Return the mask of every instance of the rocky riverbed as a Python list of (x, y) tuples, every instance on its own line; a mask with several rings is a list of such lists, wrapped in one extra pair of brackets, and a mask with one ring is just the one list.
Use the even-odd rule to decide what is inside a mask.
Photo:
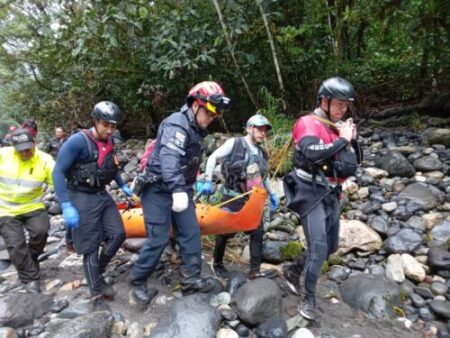
[[(212, 294), (181, 297), (177, 272), (179, 262), (176, 247), (168, 246), (159, 267), (148, 283), (160, 291), (147, 309), (138, 309), (129, 304), (127, 276), (143, 239), (128, 239), (105, 274), (118, 293), (112, 302), (94, 302), (88, 298), (86, 284), (83, 278), (81, 257), (66, 251), (64, 245), (64, 227), (60, 207), (51, 191), (46, 196), (46, 204), (51, 215), (51, 227), (46, 252), (40, 257), (41, 263), (43, 294), (26, 294), (9, 262), (4, 243), (0, 240), (0, 337), (211, 337), (343, 337), (450, 337), (450, 128), (429, 128), (418, 133), (403, 127), (365, 127), (360, 130), (360, 140), (364, 150), (365, 159), (357, 175), (345, 184), (339, 249), (324, 266), (318, 289), (318, 322), (309, 323), (298, 316), (297, 309), (300, 298), (291, 291), (282, 277), (278, 276), (247, 281), (246, 275), (249, 253), (247, 236), (238, 236), (229, 244), (230, 272), (217, 286)], [(282, 206), (265, 225), (264, 254), (264, 269), (280, 269), (299, 254), (306, 244), (298, 218)], [(138, 161), (144, 150), (143, 141), (131, 140), (120, 146), (119, 152), (126, 181), (131, 181), (136, 174)], [(213, 275), (210, 265), (211, 237), (204, 238), (204, 275)], [(213, 135), (207, 141), (210, 152), (224, 139), (224, 135)], [(113, 184), (110, 188), (117, 200), (123, 200), (123, 196)], [(274, 188), (283, 196), (281, 179), (273, 181)]]

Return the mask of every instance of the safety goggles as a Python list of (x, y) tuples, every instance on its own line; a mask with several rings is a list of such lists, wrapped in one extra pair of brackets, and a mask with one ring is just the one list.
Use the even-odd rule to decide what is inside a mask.
[(228, 110), (230, 106), (230, 99), (227, 97), (220, 94), (209, 95), (205, 100), (203, 100), (206, 104), (205, 106), (207, 110), (217, 116), (218, 115), (220, 116), (223, 112)]

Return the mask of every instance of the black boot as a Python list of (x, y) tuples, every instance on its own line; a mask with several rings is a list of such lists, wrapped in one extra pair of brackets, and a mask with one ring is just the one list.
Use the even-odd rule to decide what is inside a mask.
[(103, 276), (101, 278), (100, 276), (99, 282), (101, 289), (101, 293), (105, 298), (110, 300), (114, 299), (116, 293), (113, 287), (107, 283)]
[(227, 276), (228, 272), (228, 271), (222, 262), (218, 263), (214, 263), (213, 266), (214, 273), (215, 273), (217, 277), (221, 278), (225, 278)]
[(204, 278), (202, 277), (198, 277), (198, 278), (187, 280), (181, 282), (181, 289), (183, 296), (185, 296), (198, 292), (202, 293), (206, 293), (214, 289), (216, 285), (213, 278), (209, 277)]
[(315, 321), (316, 318), (315, 311), (316, 304), (315, 299), (315, 295), (311, 293), (307, 292), (306, 291), (304, 300), (302, 305), (298, 309), (301, 316), (311, 321)]
[(148, 289), (147, 287), (147, 283), (146, 282), (140, 283), (133, 282), (132, 285), (131, 297), (130, 302), (134, 305), (145, 305), (149, 304), (154, 297), (155, 297), (158, 292), (158, 290), (153, 288)]

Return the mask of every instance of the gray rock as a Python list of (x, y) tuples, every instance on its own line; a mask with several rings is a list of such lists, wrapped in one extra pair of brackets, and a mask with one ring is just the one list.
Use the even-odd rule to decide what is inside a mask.
[(433, 298), (434, 296), (430, 289), (429, 285), (424, 283), (420, 283), (419, 285), (414, 288), (414, 292), (418, 294), (427, 299)]
[(380, 234), (386, 236), (388, 229), (388, 222), (386, 218), (381, 216), (374, 216), (369, 222), (370, 227)]
[(412, 293), (410, 296), (411, 300), (415, 307), (419, 308), (424, 306), (425, 304), (425, 300), (419, 295), (415, 293)]
[(410, 295), (414, 292), (415, 284), (407, 279), (404, 282), (399, 285), (400, 289), (407, 295), (409, 296)]
[(439, 316), (445, 318), (443, 319), (449, 320), (450, 318), (450, 303), (447, 301), (431, 301), (429, 305), (433, 312)]
[(347, 271), (344, 267), (337, 265), (335, 265), (331, 267), (329, 272), (328, 273), (328, 278), (338, 283), (339, 283), (347, 279), (349, 275), (349, 271)]
[(415, 172), (415, 169), (408, 160), (407, 158), (400, 153), (396, 151), (390, 151), (385, 155), (376, 159), (376, 163), (377, 167), (387, 171), (391, 176), (395, 176), (410, 177), (414, 176)]
[(388, 238), (385, 242), (385, 251), (392, 253), (401, 253), (405, 252), (410, 253), (418, 248), (422, 242), (422, 236), (410, 229), (402, 229), (394, 235)]
[(434, 317), (433, 315), (429, 309), (425, 307), (423, 307), (418, 309), (418, 314), (421, 319), (425, 321), (430, 321), (434, 319)]
[(106, 311), (99, 311), (83, 315), (72, 320), (64, 319), (57, 319), (50, 322), (45, 333), (39, 337), (43, 338), (91, 338), (110, 337), (113, 321), (113, 317), (111, 313)]
[(428, 251), (427, 255), (428, 259), (427, 261), (430, 266), (435, 269), (450, 269), (450, 252), (446, 251), (443, 250), (437, 247), (433, 247)]
[(422, 136), (425, 142), (429, 145), (437, 144), (441, 144), (446, 146), (446, 148), (450, 148), (450, 129), (446, 128), (427, 128), (422, 134)]
[(256, 332), (258, 338), (283, 338), (287, 336), (288, 330), (286, 323), (281, 316), (278, 315), (270, 318), (266, 321), (257, 327)]
[(422, 183), (412, 183), (405, 188), (399, 195), (399, 198), (404, 198), (410, 200), (412, 200), (417, 203), (421, 205), (424, 210), (429, 210), (435, 208), (439, 203), (438, 199), (426, 185)]
[(48, 211), (49, 214), (54, 215), (61, 214), (62, 212), (62, 211), (61, 207), (59, 203), (54, 203), (52, 204), (51, 204), (47, 211)]
[(232, 296), (233, 296), (238, 289), (247, 282), (247, 275), (241, 271), (229, 271), (227, 277), (228, 277), (225, 290)]
[(14, 294), (0, 299), (0, 325), (15, 328), (21, 327), (32, 323), (34, 319), (38, 319), (43, 316), (47, 312), (49, 312), (53, 304), (53, 298), (43, 294)]
[(281, 291), (275, 281), (265, 278), (261, 278), (250, 281), (239, 288), (233, 297), (233, 301), (236, 306), (236, 309), (239, 316), (244, 322), (254, 325), (260, 324), (269, 318), (277, 314), (281, 313)]
[(385, 276), (385, 274), (386, 272), (384, 267), (380, 265), (373, 265), (369, 267), (369, 270), (371, 274), (381, 276)]
[(441, 243), (447, 242), (450, 238), (450, 221), (446, 220), (443, 221), (443, 222), (439, 224), (434, 226), (430, 233), (434, 241)]
[(288, 244), (288, 242), (284, 241), (279, 241), (265, 240), (263, 246), (263, 260), (270, 263), (277, 264), (283, 262), (283, 259), (281, 254), (280, 249)]
[(438, 282), (433, 282), (431, 285), (431, 291), (436, 295), (444, 295), (447, 293), (448, 289), (448, 288), (445, 284)]
[(433, 156), (426, 156), (418, 159), (414, 161), (414, 166), (417, 170), (426, 172), (431, 171), (436, 171), (441, 169), (442, 167), (442, 162), (437, 158)]
[(88, 299), (84, 300), (81, 300), (76, 302), (72, 302), (68, 307), (64, 309), (59, 313), (58, 313), (57, 317), (63, 319), (72, 319), (92, 312), (93, 310), (93, 304), (92, 300)]
[(171, 338), (175, 337), (198, 338), (215, 338), (219, 325), (221, 317), (219, 311), (203, 301), (199, 295), (195, 294), (177, 300), (173, 303), (167, 312), (152, 331), (150, 338)]
[(378, 318), (389, 318), (393, 312), (393, 306), (400, 305), (400, 293), (399, 288), (396, 283), (382, 277), (368, 274), (361, 274), (350, 277), (340, 285), (340, 292), (343, 300), (352, 307), (363, 311), (369, 313)]

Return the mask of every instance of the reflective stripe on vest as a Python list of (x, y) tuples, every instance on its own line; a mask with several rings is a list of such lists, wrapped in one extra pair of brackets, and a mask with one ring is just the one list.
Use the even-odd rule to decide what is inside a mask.
[(53, 185), (51, 174), (54, 166), (54, 161), (51, 156), (37, 149), (35, 150), (35, 154), (29, 161), (23, 161), (15, 151), (13, 147), (9, 147), (0, 149), (0, 216), (14, 216), (45, 208), (42, 199), (46, 183)]

